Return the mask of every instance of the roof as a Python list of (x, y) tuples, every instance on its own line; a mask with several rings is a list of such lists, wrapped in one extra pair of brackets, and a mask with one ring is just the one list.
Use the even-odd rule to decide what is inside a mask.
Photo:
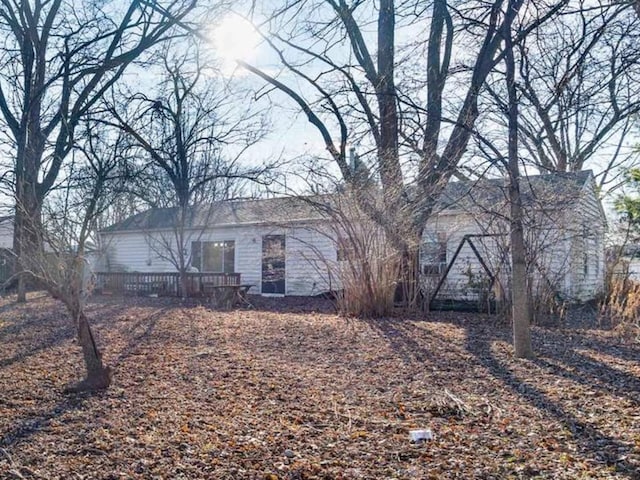
[[(281, 197), (268, 199), (225, 201), (191, 207), (187, 213), (186, 224), (190, 228), (200, 228), (206, 226), (222, 226), (247, 225), (261, 223), (288, 223), (323, 218), (311, 201), (295, 197)], [(153, 230), (171, 229), (175, 225), (179, 211), (177, 207), (171, 208), (154, 208), (132, 216), (120, 222), (103, 229), (102, 232)]]
[[(186, 225), (191, 228), (234, 226), (257, 224), (281, 224), (323, 219), (325, 217), (317, 205), (331, 200), (331, 194), (321, 197), (283, 197), (266, 199), (225, 201), (191, 207), (187, 214)], [(508, 185), (503, 178), (481, 180), (474, 182), (450, 182), (438, 201), (435, 211), (440, 212), (448, 210), (458, 211), (481, 207), (499, 208), (504, 214), (504, 204), (508, 198)], [(538, 202), (548, 205), (567, 206), (577, 199), (584, 186), (592, 177), (591, 170), (572, 173), (556, 173), (524, 177), (521, 190), (525, 204), (534, 204)], [(179, 209), (175, 208), (155, 208), (135, 215), (102, 230), (103, 233), (129, 231), (164, 230), (174, 228)]]
[[(520, 191), (524, 207), (543, 206), (547, 208), (566, 208), (579, 199), (585, 185), (593, 181), (593, 174), (591, 170), (575, 172), (558, 172), (539, 175), (522, 176), (520, 184)], [(509, 183), (507, 178), (492, 178), (475, 181), (464, 181), (450, 182), (439, 199), (434, 211), (438, 212), (447, 211), (476, 211), (480, 208), (486, 211), (498, 211), (504, 215), (504, 208), (509, 198)]]

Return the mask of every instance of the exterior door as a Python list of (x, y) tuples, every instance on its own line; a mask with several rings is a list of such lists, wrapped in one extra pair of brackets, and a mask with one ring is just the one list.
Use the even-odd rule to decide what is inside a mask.
[(265, 235), (262, 239), (262, 294), (285, 294), (285, 265), (286, 261), (285, 256), (285, 235)]

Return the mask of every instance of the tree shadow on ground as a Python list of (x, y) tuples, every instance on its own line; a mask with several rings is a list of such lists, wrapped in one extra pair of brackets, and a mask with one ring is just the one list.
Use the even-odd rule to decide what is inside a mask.
[(0, 439), (0, 446), (5, 447), (10, 447), (28, 439), (33, 435), (45, 429), (56, 419), (67, 413), (80, 410), (85, 405), (85, 399), (91, 396), (102, 395), (102, 392), (85, 393), (68, 396), (64, 398), (57, 404), (47, 411), (27, 416), (21, 419), (17, 419), (13, 422), (14, 426), (4, 433)]
[[(445, 316), (445, 323), (452, 323), (466, 331), (466, 342), (462, 347), (496, 379), (525, 402), (566, 427), (571, 432), (580, 455), (598, 464), (614, 469), (619, 476), (633, 479), (640, 478), (640, 466), (627, 458), (626, 454), (633, 450), (633, 446), (626, 444), (619, 439), (602, 433), (597, 427), (576, 417), (562, 403), (553, 400), (532, 382), (518, 378), (507, 362), (492, 351), (492, 344), (497, 341), (511, 343), (510, 327), (498, 325), (485, 318), (460, 321)], [(576, 351), (588, 345), (589, 341), (578, 338), (579, 332), (545, 330), (545, 338), (534, 338), (535, 349), (541, 356), (532, 362), (549, 373), (566, 378), (584, 386), (625, 397), (639, 405), (640, 379), (630, 374), (618, 370)], [(415, 321), (385, 319), (368, 321), (369, 325), (380, 333), (394, 351), (408, 364), (427, 361), (437, 364), (438, 360), (423, 342), (436, 339), (440, 342), (450, 341), (432, 331), (425, 332)], [(562, 341), (564, 335), (573, 335), (573, 340)], [(465, 360), (461, 355), (460, 362), (464, 364)]]
[(248, 308), (255, 311), (262, 311), (276, 313), (314, 313), (335, 314), (337, 311), (335, 302), (327, 298), (319, 297), (264, 297), (260, 295), (252, 294), (248, 296), (248, 305), (240, 306), (240, 309)]
[[(0, 314), (15, 311), (17, 315), (5, 321), (0, 328), (0, 336), (4, 341), (18, 347), (16, 353), (6, 358), (0, 357), (0, 368), (4, 368), (46, 350), (60, 345), (75, 338), (76, 334), (75, 326), (66, 309), (62, 303), (56, 302), (55, 311), (45, 310), (36, 301), (42, 298), (47, 298), (47, 293), (37, 297), (29, 297), (27, 304), (11, 303), (0, 307)], [(92, 304), (87, 309), (91, 326), (105, 324), (116, 316), (127, 311), (128, 307), (126, 304), (111, 304), (100, 307), (98, 312)], [(96, 313), (100, 313), (96, 319)]]
[[(640, 476), (640, 465), (631, 462), (623, 455), (632, 450), (631, 446), (625, 444), (618, 439), (601, 433), (596, 427), (578, 419), (559, 403), (552, 400), (534, 384), (517, 378), (507, 364), (493, 353), (491, 347), (493, 340), (486, 327), (477, 323), (471, 323), (466, 326), (467, 332), (467, 349), (492, 375), (523, 400), (549, 415), (566, 427), (572, 434), (580, 454), (598, 463), (615, 469), (616, 473), (635, 479)], [(557, 375), (571, 371), (570, 379), (586, 385), (584, 378), (585, 374), (581, 356), (577, 355), (572, 356), (566, 352), (555, 352), (555, 359), (562, 362), (569, 362), (561, 373), (551, 372)], [(603, 382), (602, 389), (608, 389), (603, 380), (612, 378), (610, 368), (598, 362), (597, 368), (607, 371), (607, 376), (603, 375), (599, 378)], [(549, 363), (541, 357), (533, 362), (548, 369)], [(543, 354), (547, 354), (551, 351), (547, 348), (542, 350)], [(593, 371), (594, 366), (592, 361), (588, 371)]]
[(138, 353), (144, 344), (148, 343), (156, 329), (157, 323), (171, 308), (165, 307), (144, 317), (138, 319), (131, 323), (128, 327), (122, 334), (124, 338), (129, 338), (128, 342), (120, 351), (120, 352), (113, 362), (113, 366), (116, 367), (132, 356)]
[(382, 337), (386, 339), (393, 351), (397, 353), (405, 364), (423, 363), (427, 361), (438, 362), (433, 353), (415, 339), (419, 338), (415, 333), (416, 328), (415, 323), (400, 319), (385, 318), (383, 319), (374, 319), (364, 320), (371, 328), (381, 334)]
[(6, 343), (16, 348), (15, 353), (11, 356), (4, 358), (0, 358), (0, 368), (5, 368), (45, 350), (58, 346), (75, 337), (75, 330), (70, 321), (65, 321), (58, 315), (43, 317), (32, 313), (25, 318), (19, 318), (0, 328), (0, 335)]
[[(535, 364), (555, 375), (565, 378), (594, 390), (598, 390), (605, 394), (615, 391), (617, 395), (624, 396), (630, 400), (640, 404), (640, 378), (629, 373), (611, 367), (601, 362), (594, 360), (572, 349), (565, 352), (554, 354), (546, 352), (544, 356), (537, 357), (534, 361)], [(551, 362), (545, 358), (556, 361)]]

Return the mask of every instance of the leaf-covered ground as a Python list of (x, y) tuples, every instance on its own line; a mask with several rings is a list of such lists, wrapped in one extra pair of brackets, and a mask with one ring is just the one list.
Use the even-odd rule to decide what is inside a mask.
[[(11, 297), (0, 299), (0, 478), (93, 479), (458, 479), (547, 478), (551, 479), (640, 478), (640, 346), (622, 343), (613, 332), (598, 329), (534, 328), (535, 361), (514, 360), (510, 355), (509, 328), (492, 317), (449, 313), (430, 313), (426, 319), (398, 319), (370, 322), (339, 318), (326, 304), (296, 300), (256, 300), (255, 308), (221, 312), (162, 299), (95, 298), (89, 309), (98, 342), (116, 373), (110, 390), (94, 395), (63, 394), (64, 387), (83, 376), (80, 352), (61, 304), (35, 293), (27, 305), (16, 305)], [(417, 444), (409, 443), (410, 429), (431, 428), (434, 440)]]

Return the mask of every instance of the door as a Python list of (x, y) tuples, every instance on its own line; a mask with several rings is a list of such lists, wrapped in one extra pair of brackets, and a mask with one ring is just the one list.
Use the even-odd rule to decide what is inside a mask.
[(262, 239), (262, 294), (285, 294), (285, 235), (265, 235)]

